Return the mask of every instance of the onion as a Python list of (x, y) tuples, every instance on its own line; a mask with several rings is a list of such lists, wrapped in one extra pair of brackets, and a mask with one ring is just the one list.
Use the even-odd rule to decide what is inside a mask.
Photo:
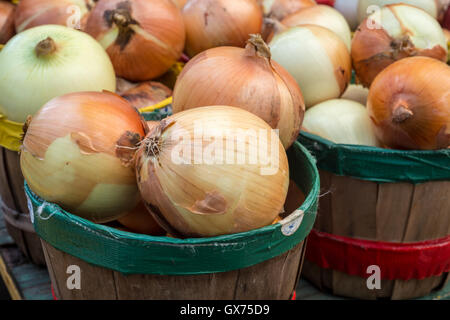
[(351, 29), (352, 30), (357, 29), (355, 28), (359, 25), (358, 12), (358, 4), (360, 0), (335, 0), (334, 7), (337, 10), (344, 16), (348, 23)]
[(317, 5), (314, 0), (259, 0), (263, 7), (264, 15), (274, 19), (281, 20), (287, 16), (300, 10), (306, 8)]
[(357, 84), (350, 84), (347, 89), (340, 98), (355, 101), (365, 106), (367, 103), (367, 98), (369, 91), (369, 89), (364, 87), (364, 86)]
[(306, 24), (317, 25), (327, 28), (336, 33), (343, 41), (346, 45), (350, 53), (352, 36), (350, 28), (343, 15), (331, 7), (326, 5), (316, 5), (299, 11), (288, 16), (281, 21), (281, 23), (289, 27), (297, 26)]
[(15, 7), (11, 3), (4, 1), (0, 1), (0, 44), (4, 44), (15, 34), (14, 23), (14, 13)]
[(151, 106), (168, 98), (172, 95), (172, 90), (168, 88), (164, 85), (158, 82), (148, 81), (139, 84), (135, 87), (129, 89), (121, 94), (121, 96), (130, 102), (132, 106), (138, 109), (146, 107)]
[(367, 107), (374, 126), (377, 137), (388, 147), (396, 149), (423, 149), (428, 150), (446, 148), (450, 147), (450, 67), (438, 60), (426, 57), (411, 57), (396, 62), (385, 69), (375, 79), (370, 89)]
[(92, 12), (87, 22), (85, 31), (98, 40), (108, 53), (113, 63), (117, 75), (131, 81), (137, 82), (153, 79), (165, 73), (181, 56), (185, 40), (185, 30), (180, 11), (171, 0), (142, 1), (138, 0), (100, 0)]
[(65, 95), (52, 99), (39, 110), (33, 118), (25, 134), (20, 160), (22, 172), (31, 189), (43, 199), (60, 205), (64, 209), (72, 213), (99, 223), (111, 221), (125, 214), (136, 207), (140, 199), (134, 171), (134, 149), (145, 134), (144, 125), (139, 114), (127, 101), (112, 93), (88, 92), (80, 92)]
[[(243, 232), (271, 224), (283, 208), (289, 185), (289, 173), (287, 157), (279, 138), (262, 119), (242, 109), (226, 106), (212, 106), (192, 109), (178, 113), (164, 120), (146, 136), (137, 153), (136, 168), (139, 189), (146, 205), (160, 225), (169, 233), (178, 237), (204, 237)], [(257, 135), (256, 139), (251, 139), (252, 133)]]
[(127, 91), (128, 90), (137, 86), (140, 83), (134, 83), (119, 77), (117, 77), (116, 80), (116, 93), (120, 95)]
[(161, 228), (146, 208), (142, 201), (140, 201), (137, 207), (133, 209), (133, 210), (117, 220), (120, 224), (127, 228), (131, 232), (156, 236), (161, 236), (166, 234), (165, 230)]
[(306, 25), (290, 28), (275, 35), (269, 44), (272, 54), (272, 58), (284, 67), (296, 80), (302, 91), (307, 108), (326, 100), (340, 97), (342, 93), (346, 90), (351, 78), (351, 62), (350, 55), (343, 41), (333, 32), (323, 27), (311, 25)]
[(303, 127), (308, 132), (312, 133), (339, 144), (347, 144), (373, 146), (378, 146), (376, 137), (371, 126), (371, 122), (366, 109), (362, 104), (354, 101), (343, 99), (332, 99), (316, 105), (306, 111)]
[(262, 11), (255, 0), (190, 0), (184, 7), (182, 11), (187, 34), (186, 43), (186, 53), (191, 57), (201, 52), (214, 47), (225, 46), (229, 46), (244, 47), (249, 34), (260, 33), (262, 26)]
[(53, 24), (57, 24), (78, 29), (82, 29), (85, 24), (90, 11), (95, 5), (95, 0), (20, 0), (15, 15), (15, 26), (17, 33), (27, 29), (42, 25)]
[(450, 29), (450, 6), (448, 6), (448, 7), (444, 14), (443, 13), (442, 21), (442, 25), (446, 30)]
[(85, 91), (99, 91), (106, 90), (114, 92), (116, 81), (112, 64), (106, 53), (96, 41), (83, 32), (62, 26), (54, 25), (46, 25), (27, 30), (18, 34), (10, 40), (0, 53), (0, 112), (13, 121), (24, 122), (28, 116), (33, 114), (48, 101), (57, 96), (72, 92)]
[(181, 9), (182, 9), (187, 2), (189, 0), (173, 0), (176, 5)]
[(295, 141), (300, 130), (305, 108), (301, 91), (296, 82), (280, 65), (270, 59), (270, 50), (259, 35), (252, 35), (245, 49), (233, 47), (223, 47), (210, 49), (198, 55), (187, 63), (184, 69), (178, 78), (174, 89), (173, 102), (173, 113), (192, 108), (211, 105), (227, 105), (242, 108), (255, 114), (264, 120), (273, 128), (279, 129), (280, 138), (286, 149)]
[(379, 12), (372, 15), (359, 26), (354, 36), (351, 53), (354, 68), (359, 82), (368, 88), (377, 74), (389, 65), (398, 60), (411, 56), (428, 56), (445, 62), (447, 58), (447, 45), (445, 37), (441, 27), (437, 21), (421, 9), (407, 5), (400, 4), (398, 5), (391, 5), (384, 7)]

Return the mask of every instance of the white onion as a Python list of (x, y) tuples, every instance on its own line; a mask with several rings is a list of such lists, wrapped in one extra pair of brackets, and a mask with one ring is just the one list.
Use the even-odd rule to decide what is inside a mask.
[[(114, 92), (116, 87), (116, 81), (113, 66), (107, 54), (97, 41), (85, 33), (67, 27), (56, 25), (45, 25), (26, 30), (18, 34), (10, 40), (0, 53), (0, 112), (12, 121), (25, 122), (28, 115), (32, 115), (47, 102), (53, 98), (67, 93), (83, 91), (99, 91), (106, 90)], [(44, 54), (37, 55), (36, 48), (44, 45), (47, 38), (52, 38), (55, 50)]]
[(341, 144), (347, 144), (373, 146), (378, 146), (377, 140), (366, 108), (361, 104), (354, 101), (343, 99), (332, 99), (314, 106), (307, 110), (305, 114), (305, 118), (303, 124), (305, 131), (315, 134), (328, 140)]

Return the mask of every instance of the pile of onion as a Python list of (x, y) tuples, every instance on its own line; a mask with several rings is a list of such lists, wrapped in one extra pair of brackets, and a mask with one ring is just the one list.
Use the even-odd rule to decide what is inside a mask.
[(379, 12), (375, 13), (362, 22), (355, 34), (352, 43), (352, 48), (351, 53), (353, 65), (359, 82), (365, 86), (370, 88), (370, 85), (378, 73), (394, 62), (401, 59), (412, 56), (428, 56), (443, 61), (447, 61), (447, 41), (440, 25), (434, 18), (421, 9), (411, 6), (403, 4), (384, 6)]
[(450, 67), (444, 63), (428, 57), (411, 57), (396, 62), (385, 69), (374, 80), (369, 92), (367, 108), (375, 129), (376, 134), (380, 141), (390, 148), (397, 149), (417, 149), (428, 150), (448, 148), (450, 143)]
[(8, 2), (4, 1), (0, 1), (0, 44), (4, 44), (15, 34), (14, 21), (14, 14), (15, 6)]
[(159, 125), (151, 130), (142, 143), (137, 154), (136, 170), (139, 188), (145, 204), (159, 224), (172, 235), (179, 237), (206, 237), (243, 232), (270, 225), (283, 210), (289, 184), (289, 171), (286, 153), (276, 133), (260, 118), (245, 110), (227, 106), (209, 106), (183, 111), (161, 121)]
[(29, 29), (14, 36), (0, 52), (0, 112), (12, 121), (25, 122), (28, 115), (32, 115), (47, 102), (57, 96), (72, 92), (85, 91), (99, 91), (106, 90), (115, 92), (116, 81), (113, 67), (108, 56), (100, 45), (91, 37), (83, 32), (62, 26), (54, 25), (46, 25)]
[(293, 27), (276, 34), (269, 44), (273, 59), (286, 69), (295, 79), (300, 87), (304, 97), (307, 108), (324, 101), (335, 98), (339, 98), (346, 89), (351, 79), (351, 61), (349, 52), (344, 43), (335, 33), (323, 27), (312, 25), (302, 25), (304, 26)]
[(53, 24), (61, 25), (78, 29), (83, 29), (90, 11), (95, 5), (95, 0), (20, 0), (20, 1), (17, 7), (15, 18), (15, 26), (17, 33), (27, 29), (42, 25)]
[(322, 26), (336, 33), (343, 41), (350, 52), (351, 48), (351, 43), (352, 37), (350, 28), (344, 16), (335, 9), (326, 5), (316, 5), (299, 11), (285, 17), (281, 22), (284, 26), (290, 27), (308, 24)]
[(259, 35), (251, 35), (245, 49), (233, 47), (222, 47), (210, 49), (198, 55), (187, 63), (184, 69), (178, 78), (174, 89), (173, 100), (173, 109), (174, 113), (193, 108), (212, 105), (225, 105), (239, 107), (255, 114), (264, 120), (274, 129), (279, 129), (280, 140), (287, 149), (296, 139), (300, 130), (305, 108), (301, 91), (293, 77), (283, 68), (279, 64), (272, 60), (270, 50)]
[(147, 81), (139, 84), (121, 93), (120, 95), (131, 103), (132, 106), (138, 109), (154, 105), (172, 96), (172, 90), (162, 84), (158, 82), (151, 81)]
[(136, 181), (134, 166), (134, 156), (136, 147), (144, 136), (146, 127), (137, 111), (124, 99), (113, 93), (87, 92), (80, 92), (65, 95), (52, 99), (40, 109), (32, 119), (25, 133), (20, 160), (23, 175), (32, 190), (43, 199), (58, 204), (67, 211), (93, 221), (101, 223), (111, 221), (125, 214), (136, 207), (140, 199)]
[(312, 133), (339, 144), (347, 144), (373, 146), (378, 146), (377, 140), (371, 125), (371, 121), (365, 106), (357, 102), (344, 99), (332, 99), (314, 106), (308, 109), (305, 114), (305, 118), (303, 124), (303, 130)]
[(172, 1), (166, 0), (143, 1), (139, 0), (100, 0), (92, 11), (87, 22), (85, 31), (99, 41), (110, 57), (117, 75), (131, 81), (143, 81), (153, 79), (165, 73), (181, 56), (185, 41), (185, 30), (180, 11)]
[(261, 9), (255, 0), (192, 0), (185, 5), (182, 12), (186, 29), (186, 53), (191, 57), (201, 52), (211, 48), (222, 46), (229, 46), (244, 47), (249, 35), (261, 32), (263, 15)]

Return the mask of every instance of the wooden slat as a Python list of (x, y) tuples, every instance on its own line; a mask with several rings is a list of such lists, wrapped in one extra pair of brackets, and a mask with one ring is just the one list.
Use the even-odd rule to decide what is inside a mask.
[(18, 289), (16, 284), (3, 258), (2, 254), (0, 254), (0, 274), (8, 290), (12, 300), (22, 300), (22, 298), (19, 289)]
[(15, 207), (18, 212), (24, 213), (28, 213), (27, 203), (24, 188), (24, 179), (21, 171), (20, 164), (20, 158), (18, 153), (5, 149), (4, 150), (5, 154), (5, 158), (8, 168), (8, 172), (10, 179), (10, 183), (11, 193), (14, 199)]

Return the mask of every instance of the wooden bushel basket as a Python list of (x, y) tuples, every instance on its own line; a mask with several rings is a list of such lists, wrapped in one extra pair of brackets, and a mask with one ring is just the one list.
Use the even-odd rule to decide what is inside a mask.
[(36, 233), (30, 220), (29, 212), (26, 198), (24, 190), (24, 179), (21, 172), (19, 161), (19, 153), (0, 147), (0, 211), (3, 215), (8, 232), (19, 248), (30, 261), (37, 265), (45, 266), (45, 260), (40, 240)]
[[(310, 236), (302, 275), (322, 290), (341, 296), (364, 299), (409, 299), (424, 296), (443, 286), (449, 278), (450, 253), (450, 181), (432, 181), (413, 184), (405, 182), (388, 182), (384, 183), (335, 174), (323, 169), (319, 158), (318, 164), (321, 181), (321, 192), (318, 213), (313, 232)], [(426, 260), (435, 258), (440, 261), (442, 268), (434, 271), (434, 276), (417, 276), (417, 272), (405, 279), (389, 277), (381, 278), (381, 289), (369, 289), (367, 279), (372, 273), (365, 271), (370, 263), (365, 264), (356, 256), (350, 253), (362, 254), (364, 262), (372, 260), (374, 265), (381, 261), (382, 254), (387, 253), (392, 261), (384, 261), (395, 270), (402, 262), (396, 259), (396, 250), (410, 250), (423, 257), (421, 263), (433, 268)], [(323, 150), (325, 145), (321, 139), (314, 140), (313, 135), (303, 135), (302, 142), (316, 155)], [(325, 242), (320, 242), (324, 234), (327, 239), (323, 239), (335, 248), (341, 248), (339, 254), (342, 258), (330, 257), (333, 253), (322, 246)], [(377, 252), (370, 257), (370, 247), (378, 243), (382, 244), (383, 252)], [(446, 247), (445, 256), (432, 256), (436, 251)], [(380, 266), (381, 274), (395, 274), (394, 270), (384, 270)], [(420, 259), (410, 261), (413, 268), (420, 269), (416, 264)], [(396, 270), (404, 275), (410, 267), (405, 265), (404, 270)], [(322, 260), (331, 260), (327, 267)], [(361, 272), (349, 272), (358, 268)], [(339, 157), (349, 160), (341, 153)], [(407, 172), (411, 168), (405, 167), (403, 171)], [(361, 241), (355, 245), (352, 240)], [(448, 171), (448, 166), (441, 168)], [(331, 234), (338, 239), (331, 239)]]
[[(290, 299), (295, 290), (301, 271), (305, 248), (305, 240), (315, 221), (320, 186), (317, 170), (313, 160), (304, 147), (297, 143), (290, 153), (291, 184), (285, 206), (286, 215), (281, 221), (263, 228), (242, 233), (209, 238), (180, 239), (165, 237), (157, 237), (130, 233), (107, 226), (93, 223), (64, 211), (58, 206), (44, 201), (25, 188), (34, 209), (34, 226), (42, 241), (46, 260), (56, 299), (104, 299), (121, 300), (132, 299), (207, 300), (214, 299), (237, 300), (267, 300)], [(72, 271), (67, 269), (75, 265), (80, 272), (80, 289), (68, 287), (67, 283)]]

